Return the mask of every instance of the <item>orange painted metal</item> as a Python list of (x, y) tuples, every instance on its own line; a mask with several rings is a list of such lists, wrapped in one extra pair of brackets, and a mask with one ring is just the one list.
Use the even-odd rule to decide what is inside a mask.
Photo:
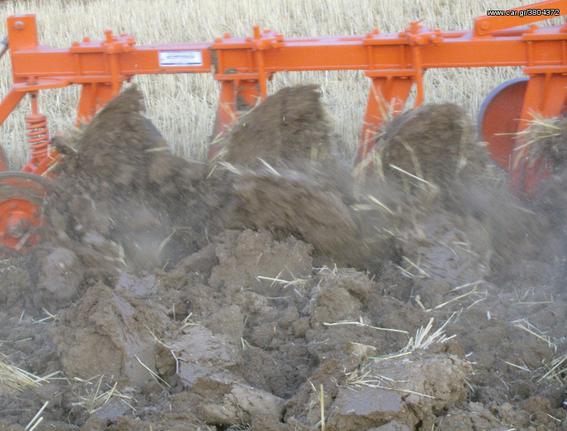
[(14, 171), (2, 171), (0, 175), (0, 246), (13, 252), (23, 253), (28, 251), (40, 241), (40, 230), (42, 225), (43, 203), (48, 188), (47, 181), (40, 176), (24, 172)]
[(493, 160), (501, 167), (506, 170), (510, 169), (513, 154), (516, 143), (516, 135), (512, 132), (519, 129), (520, 121), (524, 99), (528, 82), (528, 78), (519, 78), (503, 83), (497, 87), (487, 96), (479, 113), (479, 129), (482, 139), (486, 142), (490, 154)]
[[(237, 117), (240, 110), (248, 109), (267, 96), (269, 80), (277, 72), (351, 70), (364, 72), (371, 83), (356, 161), (361, 163), (376, 145), (374, 137), (388, 113), (396, 114), (404, 109), (412, 88), (416, 89), (415, 106), (424, 101), (423, 77), (428, 69), (443, 68), (522, 66), (529, 79), (523, 99), (518, 130), (526, 126), (532, 114), (556, 115), (562, 110), (567, 82), (567, 24), (540, 28), (533, 23), (550, 17), (535, 14), (519, 17), (528, 10), (556, 10), (560, 16), (567, 15), (567, 0), (548, 0), (514, 9), (515, 16), (485, 16), (475, 19), (473, 30), (445, 32), (438, 29), (426, 29), (417, 20), (399, 33), (382, 33), (376, 29), (362, 36), (285, 38), (280, 34), (254, 27), (251, 37), (237, 38), (227, 34), (211, 42), (149, 45), (138, 45), (133, 37), (125, 34), (115, 35), (108, 29), (100, 41), (87, 38), (72, 43), (70, 48), (52, 48), (39, 44), (35, 15), (18, 15), (7, 18), (9, 53), (12, 65), (13, 87), (0, 103), (0, 126), (25, 95), (29, 94), (32, 101), (32, 114), (28, 119), (33, 149), (31, 159), (24, 170), (37, 174), (45, 173), (59, 156), (45, 144), (47, 125), (37, 106), (37, 93), (42, 90), (81, 85), (81, 92), (77, 110), (77, 122), (87, 122), (136, 75), (191, 73), (210, 73), (219, 81), (221, 88), (214, 133), (221, 134)], [(518, 152), (511, 167), (513, 174), (526, 155)], [(500, 149), (500, 158), (511, 150), (508, 143)], [(212, 146), (209, 156), (215, 156), (217, 148)]]
[[(493, 90), (485, 100), (479, 114), (479, 129), (482, 137), (487, 143), (488, 149), (493, 160), (504, 169), (511, 172), (511, 183), (516, 190), (531, 196), (537, 192), (537, 187), (543, 180), (549, 176), (550, 168), (545, 159), (532, 159), (528, 153), (528, 147), (522, 145), (521, 137), (516, 137), (516, 132), (520, 130), (525, 98), (528, 85), (531, 81), (527, 78), (517, 78), (504, 83)], [(567, 110), (565, 103), (557, 115), (563, 115)], [(527, 126), (524, 122), (523, 127)]]
[[(559, 73), (542, 73), (539, 69), (534, 73), (528, 67), (526, 72), (530, 75), (525, 92), (519, 123), (518, 130), (526, 128), (535, 112), (546, 117), (553, 117), (561, 115), (565, 111), (567, 99), (567, 75)], [(510, 167), (512, 184), (516, 190), (524, 191), (528, 196), (532, 195), (537, 191), (537, 187), (543, 178), (547, 177), (549, 173), (549, 168), (545, 159), (531, 160), (529, 156), (529, 150), (527, 146), (519, 145), (513, 150)]]
[[(238, 113), (248, 110), (255, 106), (258, 101), (262, 99), (262, 91), (258, 81), (252, 80), (222, 80), (219, 99), (213, 131), (213, 136), (216, 138), (224, 134), (235, 121), (238, 117)], [(218, 153), (222, 144), (217, 139), (213, 139), (208, 151), (208, 159), (212, 160)]]
[(39, 112), (37, 97), (38, 97), (37, 93), (31, 93), (31, 113), (27, 115), (25, 119), (28, 132), (28, 141), (31, 147), (31, 156), (29, 161), (22, 169), (23, 172), (35, 172), (39, 165), (47, 158), (49, 151), (49, 133), (47, 127), (47, 117)]
[(8, 200), (0, 201), (0, 243), (3, 247), (16, 252), (21, 253), (29, 251), (31, 247), (37, 244), (39, 240), (39, 234), (36, 232), (32, 232), (40, 229), (42, 222), (38, 205), (25, 198), (14, 197)]

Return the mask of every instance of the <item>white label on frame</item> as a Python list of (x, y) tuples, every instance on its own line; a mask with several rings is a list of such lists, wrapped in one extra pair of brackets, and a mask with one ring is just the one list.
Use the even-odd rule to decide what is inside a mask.
[(202, 55), (202, 51), (159, 51), (159, 65), (162, 67), (172, 67), (195, 66), (202, 66), (203, 62)]

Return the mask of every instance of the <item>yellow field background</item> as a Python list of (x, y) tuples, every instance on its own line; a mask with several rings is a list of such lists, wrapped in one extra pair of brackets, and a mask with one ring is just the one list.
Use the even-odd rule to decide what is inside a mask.
[[(252, 25), (256, 23), (273, 29), (289, 37), (300, 36), (364, 34), (375, 27), (384, 32), (402, 31), (411, 20), (422, 19), (426, 27), (450, 30), (471, 28), (473, 17), (484, 14), (487, 9), (502, 9), (530, 3), (525, 1), (501, 0), (402, 0), (186, 0), (125, 0), (121, 1), (103, 0), (16, 0), (0, 2), (0, 16), (4, 23), (6, 17), (15, 13), (35, 13), (38, 19), (41, 44), (64, 47), (85, 36), (101, 39), (103, 30), (109, 28), (134, 35), (139, 44), (209, 41), (226, 32), (239, 36), (250, 34)], [(146, 96), (149, 115), (164, 134), (178, 154), (197, 159), (204, 157), (210, 137), (218, 91), (214, 78), (208, 75), (138, 76), (134, 81), (139, 83)], [(334, 120), (336, 130), (351, 149), (355, 147), (367, 96), (368, 82), (361, 72), (280, 74), (274, 78), (271, 91), (286, 85), (303, 82), (320, 83), (325, 101)], [(509, 69), (469, 69), (427, 71), (426, 91), (428, 101), (452, 101), (463, 105), (474, 114), (483, 98), (493, 86), (521, 72)], [(49, 117), (51, 131), (62, 130), (72, 124), (78, 93), (76, 89), (44, 91), (41, 96), (41, 108)], [(23, 117), (29, 105), (25, 102), (0, 129), (1, 143), (9, 154), (13, 167), (18, 167), (26, 157)], [(10, 63), (7, 55), (0, 61), (0, 95), (5, 95), (10, 85)]]

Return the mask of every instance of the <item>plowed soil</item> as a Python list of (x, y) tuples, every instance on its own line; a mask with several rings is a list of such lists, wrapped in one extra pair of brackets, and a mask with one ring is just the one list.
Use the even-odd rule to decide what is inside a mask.
[(509, 192), (503, 172), (492, 166), (484, 147), (475, 140), (470, 118), (455, 104), (426, 105), (387, 124), (378, 144), (378, 161), (364, 181), (352, 178), (348, 164), (343, 160), (316, 86), (301, 86), (283, 89), (245, 115), (225, 138), (220, 156), (209, 165), (189, 162), (171, 154), (162, 136), (143, 114), (143, 97), (135, 87), (129, 88), (103, 109), (87, 127), (58, 141), (66, 155), (58, 165), (54, 191), (50, 194), (43, 243), (29, 255), (0, 260), (0, 430), (27, 431), (41, 418), (35, 430), (132, 430), (341, 430), (406, 431), (429, 430), (566, 430), (567, 294), (564, 281), (567, 243), (562, 175), (552, 177), (536, 200), (524, 201)]

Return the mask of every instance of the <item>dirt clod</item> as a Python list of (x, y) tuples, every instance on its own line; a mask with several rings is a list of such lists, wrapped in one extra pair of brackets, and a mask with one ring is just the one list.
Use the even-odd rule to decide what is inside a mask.
[(100, 375), (122, 376), (129, 384), (140, 386), (153, 378), (146, 368), (154, 369), (155, 355), (154, 356), (155, 342), (152, 337), (152, 331), (160, 333), (166, 320), (165, 314), (161, 308), (151, 308), (139, 301), (117, 292), (102, 284), (98, 284), (88, 289), (81, 300), (67, 310), (61, 317), (61, 322), (55, 329), (54, 337), (65, 373), (70, 376), (88, 379)]
[(471, 370), (466, 362), (447, 356), (425, 356), (413, 358), (407, 358), (372, 364), (365, 369), (360, 380), (354, 380), (351, 387), (340, 388), (338, 394), (330, 408), (329, 419), (329, 428), (333, 430), (358, 430), (386, 424), (396, 420), (412, 429), (427, 417), (456, 405), (466, 398), (466, 388), (465, 379)]

